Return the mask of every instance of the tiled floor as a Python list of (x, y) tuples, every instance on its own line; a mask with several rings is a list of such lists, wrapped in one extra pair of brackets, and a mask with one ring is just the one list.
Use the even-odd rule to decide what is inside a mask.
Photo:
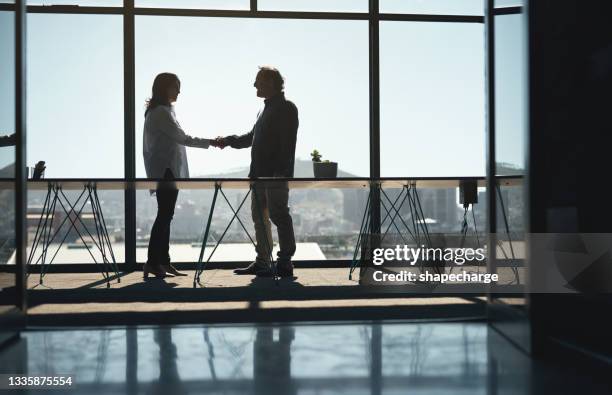
[(345, 323), (339, 324), (199, 326), (180, 327), (118, 328), (95, 330), (43, 330), (22, 332), (21, 339), (0, 355), (0, 370), (4, 373), (24, 373), (35, 375), (72, 374), (75, 378), (76, 388), (66, 393), (75, 394), (201, 394), (471, 394), (540, 394), (539, 380), (544, 380), (551, 393), (603, 393), (603, 386), (574, 370), (567, 372), (539, 367), (483, 323)]

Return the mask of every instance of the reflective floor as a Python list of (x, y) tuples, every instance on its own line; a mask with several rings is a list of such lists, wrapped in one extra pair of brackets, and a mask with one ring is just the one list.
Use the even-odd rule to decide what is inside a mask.
[(573, 393), (604, 393), (604, 387), (587, 375), (571, 370), (538, 366), (483, 323), (356, 323), (352, 324), (324, 324), (132, 328), (92, 330), (40, 330), (21, 333), (21, 339), (0, 353), (0, 373), (25, 373), (32, 375), (70, 374), (74, 376), (76, 388), (61, 393), (80, 394), (100, 393), (155, 394), (476, 394)]

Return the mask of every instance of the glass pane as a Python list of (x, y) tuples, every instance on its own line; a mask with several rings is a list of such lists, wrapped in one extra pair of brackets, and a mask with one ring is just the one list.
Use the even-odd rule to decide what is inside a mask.
[(238, 10), (246, 10), (250, 9), (250, 0), (135, 0), (135, 7), (152, 8), (176, 8), (199, 9), (215, 9)]
[[(461, 234), (464, 211), (459, 203), (458, 188), (418, 188), (414, 194), (418, 194), (419, 206), (422, 211), (423, 220), (432, 237), (441, 237)], [(416, 243), (415, 237), (419, 236), (416, 232), (408, 234), (400, 221), (394, 220), (400, 225), (396, 228), (391, 220), (393, 213), (391, 203), (398, 201), (397, 210), (409, 227), (413, 227), (412, 221), (413, 215), (409, 200), (405, 200), (401, 205), (405, 191), (394, 188), (385, 188), (385, 195), (381, 199), (384, 203), (381, 210), (383, 217), (382, 225), (383, 233), (387, 232), (385, 239), (391, 248), (398, 244), (403, 244), (407, 241)], [(470, 236), (475, 236), (477, 232), (480, 239), (484, 241), (486, 193), (485, 188), (479, 188), (477, 197), (479, 204), (474, 205), (474, 217), (471, 212), (467, 218), (470, 228)]]
[(482, 24), (460, 24), (405, 22), (392, 22), (384, 21), (380, 27), (381, 146), (381, 175), (385, 177), (395, 176), (436, 177), (481, 176), (485, 175), (484, 90), (484, 33)]
[[(495, 96), (496, 102), (495, 149), (498, 186), (496, 191), (497, 213), (497, 236), (500, 242), (496, 251), (496, 269), (501, 278), (505, 277), (509, 280), (498, 284), (525, 285), (527, 278), (526, 268), (522, 264), (525, 259), (525, 222), (526, 208), (524, 198), (524, 179), (512, 185), (507, 185), (505, 176), (525, 176), (525, 171), (526, 105), (526, 69), (524, 14), (495, 16)], [(519, 307), (525, 304), (521, 294), (517, 294), (512, 305)], [(515, 264), (519, 267), (508, 267)]]
[(0, 50), (2, 54), (2, 60), (0, 63), (0, 140), (0, 178), (14, 178), (14, 173), (15, 150), (14, 145), (15, 121), (15, 57), (14, 12), (0, 12)]
[(109, 7), (123, 7), (123, 0), (27, 0), (28, 5), (71, 5), (86, 6)]
[(46, 177), (120, 178), (124, 175), (123, 134), (124, 120), (123, 97), (123, 57), (122, 32), (122, 16), (45, 14), (28, 14), (28, 160), (31, 165), (40, 160), (46, 161)]
[[(367, 199), (367, 189), (346, 189), (294, 189), (290, 191), (290, 204), (297, 247), (293, 260), (306, 260), (351, 259), (363, 216)], [(212, 202), (213, 190), (180, 190), (172, 223), (171, 234), (170, 255), (173, 262), (196, 262), (199, 256), (202, 239), (202, 232), (206, 223)], [(210, 260), (214, 262), (249, 262), (255, 260), (255, 251), (247, 234), (236, 220), (223, 237), (223, 241)], [(137, 191), (137, 262), (146, 262), (149, 239), (157, 210), (156, 198), (147, 191)], [(234, 213), (224, 200), (219, 198), (216, 203), (208, 242), (213, 244), (207, 247), (204, 257), (206, 261)], [(249, 197), (238, 214), (250, 236), (255, 237)], [(229, 189), (224, 191), (234, 210), (238, 208), (248, 190)], [(273, 232), (275, 253), (278, 246), (277, 233)]]
[[(28, 241), (27, 254), (32, 256), (32, 263), (39, 266), (61, 264), (91, 264), (103, 269), (103, 258), (100, 247), (104, 246), (108, 261), (112, 261), (111, 255), (115, 257), (115, 262), (120, 263), (125, 261), (124, 257), (125, 223), (124, 190), (105, 190), (99, 185), (97, 193), (108, 235), (108, 242), (100, 242), (100, 237), (96, 227), (94, 212), (90, 203), (86, 202), (88, 195), (84, 195), (79, 199), (82, 189), (76, 190), (65, 189), (55, 205), (53, 221), (49, 221), (49, 245), (48, 250), (53, 252), (43, 257), (44, 241), (36, 242), (37, 231), (41, 234), (44, 229), (44, 214), (50, 210), (44, 207), (47, 196), (47, 190), (29, 188), (28, 193)], [(40, 277), (37, 273), (30, 275), (28, 284), (30, 288), (38, 285)], [(67, 220), (68, 216), (69, 205), (76, 207), (75, 211), (79, 212), (78, 218), (73, 212), (70, 217), (75, 221), (76, 227), (71, 225), (71, 221)], [(51, 273), (45, 276), (52, 282), (63, 274)], [(75, 288), (80, 286), (65, 280), (62, 285)], [(90, 278), (101, 279), (101, 273), (93, 271)], [(36, 251), (31, 252), (32, 246), (36, 246)], [(51, 200), (55, 197), (50, 195)], [(85, 244), (90, 247), (89, 251)]]
[(301, 11), (324, 12), (368, 12), (368, 0), (258, 0), (258, 9), (261, 10), (284, 11)]
[(522, 32), (523, 14), (495, 16), (495, 53), (496, 59), (495, 78), (496, 100), (496, 147), (497, 175), (503, 175), (524, 174), (524, 166), (525, 162), (524, 151), (526, 114), (525, 93), (525, 59), (524, 36)]
[(15, 270), (15, 184), (14, 176), (15, 170), (15, 19), (15, 13), (2, 11), (0, 15), (0, 73), (0, 342), (1, 344), (10, 333), (6, 330), (4, 319), (9, 316), (4, 314), (16, 307), (15, 287), (16, 283)]
[[(263, 104), (256, 96), (253, 84), (259, 65), (269, 64), (277, 67), (284, 76), (286, 97), (296, 103), (299, 113), (299, 127), (297, 139), (295, 177), (313, 177), (310, 153), (317, 148), (327, 160), (338, 162), (338, 173), (340, 177), (369, 175), (369, 153), (368, 25), (366, 21), (273, 20), (267, 19), (203, 18), (136, 16), (136, 141), (138, 147), (142, 142), (145, 101), (150, 97), (153, 78), (162, 71), (175, 72), (181, 80), (181, 93), (175, 106), (177, 118), (187, 133), (201, 137), (214, 137), (220, 135), (242, 134), (250, 131)], [(250, 161), (250, 149), (235, 150), (230, 148), (204, 150), (188, 148), (190, 177), (247, 177)], [(137, 177), (146, 177), (142, 150), (137, 150)]]
[(493, 5), (497, 8), (506, 7), (525, 6), (525, 0), (495, 0)]
[(458, 15), (483, 15), (484, 11), (484, 1), (482, 0), (394, 0), (380, 0), (379, 9), (381, 13), (394, 13), (417, 14), (435, 14)]

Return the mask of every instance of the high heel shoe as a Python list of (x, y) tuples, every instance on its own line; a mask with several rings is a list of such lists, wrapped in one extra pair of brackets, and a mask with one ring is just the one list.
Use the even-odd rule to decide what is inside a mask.
[(166, 273), (164, 269), (159, 265), (152, 264), (147, 262), (143, 266), (143, 278), (147, 280), (149, 273), (153, 274), (156, 278), (162, 278), (166, 277)]
[(187, 274), (185, 273), (180, 272), (171, 264), (164, 264), (166, 265), (162, 265), (162, 269), (167, 273), (169, 273), (175, 276), (187, 276)]

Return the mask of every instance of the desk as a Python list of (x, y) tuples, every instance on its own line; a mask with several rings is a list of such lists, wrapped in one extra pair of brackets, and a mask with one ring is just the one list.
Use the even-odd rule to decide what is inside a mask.
[[(261, 178), (257, 181), (276, 183), (274, 182), (288, 182), (289, 189), (328, 188), (366, 188), (373, 184), (378, 184), (383, 188), (401, 188), (412, 185), (418, 188), (452, 188), (459, 187), (460, 180), (476, 180), (479, 187), (486, 187), (486, 181), (484, 177), (424, 177), (402, 178), (397, 177), (373, 179), (360, 177), (361, 178), (340, 178), (326, 179), (304, 178)], [(133, 180), (101, 178), (94, 179), (86, 178), (72, 178), (68, 179), (56, 178), (48, 178), (39, 180), (28, 180), (28, 190), (47, 190), (49, 181), (60, 186), (65, 190), (81, 190), (86, 183), (96, 184), (98, 190), (123, 190), (127, 188), (132, 188), (142, 190), (155, 189), (158, 182), (169, 181), (162, 179), (149, 179), (137, 178)], [(247, 189), (254, 180), (243, 178), (222, 179), (218, 178), (193, 178), (189, 179), (173, 179), (178, 189), (214, 189), (216, 184), (226, 189)], [(499, 186), (518, 186), (523, 184), (523, 176), (498, 177)], [(0, 178), (0, 189), (14, 189), (14, 179)]]

